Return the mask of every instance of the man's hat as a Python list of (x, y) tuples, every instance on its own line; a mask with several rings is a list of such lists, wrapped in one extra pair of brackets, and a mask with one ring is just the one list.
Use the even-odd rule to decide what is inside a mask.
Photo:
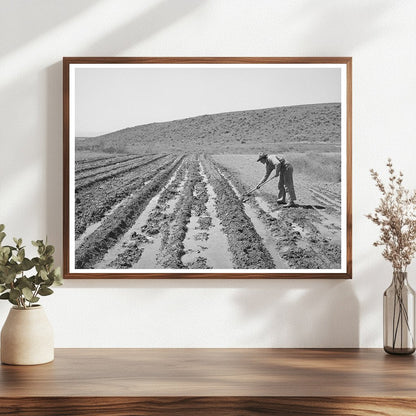
[(268, 153), (262, 152), (260, 153), (259, 153), (258, 157), (257, 162), (264, 158), (265, 158), (269, 155), (266, 154)]

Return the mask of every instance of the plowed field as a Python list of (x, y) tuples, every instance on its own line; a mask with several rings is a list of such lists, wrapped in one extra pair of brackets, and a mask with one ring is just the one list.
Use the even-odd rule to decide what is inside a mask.
[(291, 208), (277, 204), (277, 180), (273, 180), (248, 198), (242, 198), (243, 194), (258, 183), (264, 173), (264, 166), (255, 162), (256, 155), (156, 154), (122, 154), (107, 156), (89, 154), (88, 158), (76, 160), (75, 172), (75, 261), (77, 269), (334, 269), (341, 268), (341, 195), (339, 182), (334, 178), (322, 178), (322, 170), (310, 173), (296, 167), (301, 165), (294, 159), (294, 179), (299, 207)]

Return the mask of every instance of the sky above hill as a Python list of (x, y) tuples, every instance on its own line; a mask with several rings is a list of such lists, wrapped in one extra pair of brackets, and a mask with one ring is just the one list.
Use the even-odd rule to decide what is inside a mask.
[(71, 83), (75, 86), (73, 92), (75, 100), (75, 136), (80, 137), (91, 137), (133, 126), (151, 123), (175, 120), (207, 114), (304, 104), (340, 102), (342, 93), (341, 86), (341, 69), (337, 67), (326, 68), (250, 67), (188, 67), (123, 66), (116, 67), (77, 67)]

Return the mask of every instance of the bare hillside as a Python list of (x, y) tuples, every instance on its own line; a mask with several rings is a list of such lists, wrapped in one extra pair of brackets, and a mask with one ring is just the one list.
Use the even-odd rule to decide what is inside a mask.
[(323, 146), (328, 151), (335, 149), (339, 146), (341, 138), (341, 105), (337, 103), (292, 106), (204, 115), (185, 119), (135, 126), (93, 138), (87, 138), (77, 139), (77, 150), (86, 150), (137, 153), (193, 153), (197, 152), (212, 153), (251, 153), (264, 149), (289, 149), (305, 145)]

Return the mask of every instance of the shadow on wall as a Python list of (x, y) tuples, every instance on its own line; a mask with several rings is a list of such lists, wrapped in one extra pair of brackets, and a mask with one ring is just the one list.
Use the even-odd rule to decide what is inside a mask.
[(244, 335), (245, 339), (239, 341), (244, 345), (270, 345), (274, 347), (322, 348), (327, 347), (359, 347), (359, 302), (353, 290), (351, 281), (330, 280), (281, 280), (281, 281), (261, 283), (263, 287), (242, 292), (235, 296), (236, 307), (241, 315), (241, 321), (252, 330)]
[(62, 214), (63, 208), (62, 202), (63, 196), (62, 188), (63, 180), (63, 168), (62, 161), (63, 143), (62, 110), (62, 62), (53, 65), (47, 68), (47, 110), (46, 112), (47, 120), (45, 120), (47, 128), (46, 135), (47, 162), (46, 167), (46, 190), (47, 208), (46, 225), (48, 232), (49, 240), (54, 243), (56, 250), (55, 258), (57, 263), (63, 263), (57, 259), (62, 259), (62, 230), (63, 218)]
[[(168, 0), (162, 0), (138, 16), (133, 17), (130, 22), (109, 33), (93, 44), (88, 46), (83, 52), (84, 55), (98, 56), (103, 55), (109, 56), (118, 55), (128, 48), (132, 47), (172, 25), (176, 23), (190, 13), (191, 13), (205, 4), (204, 0), (178, 0), (174, 1)], [(178, 39), (179, 44), (184, 40)]]
[(385, 18), (384, 25), (380, 18), (395, 4), (388, 0), (378, 0), (376, 5), (372, 2), (361, 2), (357, 1), (345, 2), (329, 2), (325, 0), (319, 0), (312, 2), (300, 2), (299, 7), (290, 19), (296, 27), (295, 39), (298, 38), (299, 42), (304, 43), (305, 39), (314, 38), (317, 56), (337, 56), (344, 54), (352, 54), (353, 49), (361, 46), (367, 42), (373, 40), (378, 35), (382, 35), (387, 30), (391, 31), (391, 27), (386, 27), (389, 21)]
[[(0, 56), (3, 56), (31, 42), (69, 20), (74, 18), (99, 2), (101, 0), (74, 0), (68, 1), (46, 0), (33, 0), (25, 2), (15, 1), (2, 2), (2, 11), (0, 15), (0, 26), (3, 33), (13, 34), (13, 36), (4, 37), (0, 43)], [(23, 30), (16, 30), (16, 25), (25, 29)]]

